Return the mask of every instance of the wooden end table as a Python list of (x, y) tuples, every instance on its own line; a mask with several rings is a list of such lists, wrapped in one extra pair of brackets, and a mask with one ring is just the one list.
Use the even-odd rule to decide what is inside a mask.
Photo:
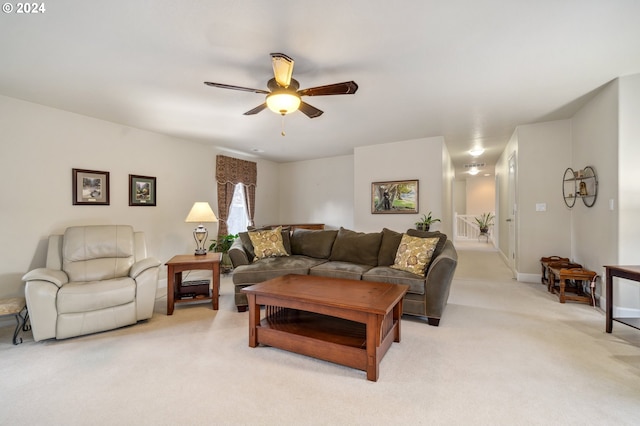
[[(213, 310), (218, 310), (220, 279), (220, 267), (221, 253), (208, 253), (205, 255), (177, 255), (170, 259), (166, 264), (168, 267), (167, 292), (167, 315), (173, 314), (175, 304), (205, 300), (211, 300)], [(191, 270), (212, 270), (212, 287), (211, 296), (198, 299), (189, 299), (181, 300), (177, 297), (180, 286), (182, 282), (182, 272)]]
[[(403, 298), (409, 287), (404, 285), (302, 275), (286, 275), (244, 288), (242, 292), (246, 293), (249, 301), (249, 346), (254, 347), (263, 344), (366, 371), (367, 380), (378, 381), (380, 361), (393, 342), (401, 342), (401, 319)], [(260, 305), (265, 305), (265, 319), (260, 319)]]

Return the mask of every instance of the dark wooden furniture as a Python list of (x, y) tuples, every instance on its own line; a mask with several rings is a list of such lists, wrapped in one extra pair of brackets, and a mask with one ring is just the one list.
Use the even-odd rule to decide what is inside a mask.
[[(379, 363), (393, 342), (400, 342), (401, 332), (402, 300), (409, 286), (383, 283), (301, 275), (286, 275), (241, 289), (247, 295), (249, 303), (249, 347), (256, 347), (259, 343), (366, 371), (368, 380), (377, 381), (379, 374)], [(266, 306), (264, 319), (260, 319), (260, 305)]]
[[(221, 253), (208, 253), (205, 255), (176, 255), (166, 263), (168, 268), (167, 291), (167, 315), (172, 315), (174, 310), (174, 304), (179, 303), (192, 302), (195, 300), (211, 300), (213, 310), (218, 310), (219, 291), (220, 283), (220, 267)], [(182, 272), (192, 270), (212, 270), (212, 291), (210, 296), (205, 296), (194, 299), (180, 299), (179, 294), (179, 290), (182, 280)]]
[(295, 229), (322, 230), (324, 230), (324, 224), (318, 223), (303, 223), (299, 224), (286, 224), (266, 225), (265, 228), (274, 229), (281, 225), (284, 229), (285, 228), (289, 227), (292, 233)]
[(606, 272), (606, 333), (612, 333), (613, 320), (619, 322), (637, 329), (640, 329), (640, 318), (613, 318), (613, 278), (616, 277), (640, 282), (640, 265), (631, 265), (625, 266), (613, 265), (605, 266)]
[[(541, 263), (543, 270), (542, 277), (541, 281), (547, 285), (547, 291), (554, 293), (554, 287), (559, 281), (559, 275), (554, 275), (549, 271), (552, 267), (558, 270), (563, 268), (565, 269), (582, 268), (581, 264), (571, 262), (566, 258), (559, 258), (559, 260), (553, 259), (557, 256), (553, 256), (548, 258), (541, 258)], [(543, 259), (552, 259), (547, 261)]]
[(548, 284), (549, 280), (548, 279), (548, 269), (549, 263), (556, 262), (569, 262), (568, 258), (557, 256), (549, 256), (547, 257), (541, 257), (540, 261), (541, 265), (541, 282), (544, 284)]
[[(567, 301), (573, 301), (587, 303), (593, 306), (595, 301), (593, 297), (583, 292), (582, 282), (590, 282), (597, 276), (596, 272), (580, 268), (565, 268), (556, 264), (551, 264), (549, 268), (549, 277), (550, 287), (553, 293), (557, 293), (559, 297), (559, 302), (564, 303)], [(554, 285), (557, 279), (558, 285)]]

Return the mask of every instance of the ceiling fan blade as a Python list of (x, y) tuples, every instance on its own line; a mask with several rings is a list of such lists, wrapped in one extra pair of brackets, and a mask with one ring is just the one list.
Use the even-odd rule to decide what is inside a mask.
[(241, 91), (252, 92), (262, 94), (267, 94), (271, 93), (265, 90), (249, 88), (237, 86), (218, 83), (206, 82), (203, 83), (209, 86), (221, 88), (226, 89), (237, 90)]
[(339, 83), (316, 87), (299, 90), (298, 93), (301, 96), (314, 96), (337, 95), (354, 94), (358, 89), (358, 85), (353, 81), (349, 81), (347, 82)]
[(323, 113), (323, 111), (316, 108), (303, 101), (300, 104), (299, 109), (300, 111), (310, 118), (315, 118), (321, 116)]
[(254, 115), (260, 112), (266, 108), (267, 106), (266, 102), (244, 113), (243, 115)]
[(294, 63), (294, 60), (286, 55), (281, 53), (271, 53), (273, 70), (276, 82), (283, 88), (287, 88), (290, 84), (291, 81)]

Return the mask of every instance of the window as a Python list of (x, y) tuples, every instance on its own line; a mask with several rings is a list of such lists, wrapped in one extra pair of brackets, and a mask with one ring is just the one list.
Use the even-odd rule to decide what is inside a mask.
[(227, 220), (227, 233), (233, 235), (246, 231), (249, 224), (249, 218), (247, 212), (244, 194), (244, 185), (241, 183), (237, 183), (235, 187), (231, 204), (229, 210), (229, 214)]

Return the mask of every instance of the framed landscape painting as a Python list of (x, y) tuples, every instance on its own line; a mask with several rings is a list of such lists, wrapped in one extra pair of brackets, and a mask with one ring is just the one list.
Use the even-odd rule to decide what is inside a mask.
[(414, 214), (418, 213), (418, 180), (405, 180), (401, 181), (373, 182), (371, 190), (371, 210), (372, 214), (400, 214), (405, 213)]
[(154, 177), (134, 175), (129, 175), (129, 206), (156, 206), (156, 178)]
[(73, 168), (72, 171), (72, 185), (73, 205), (109, 205), (109, 172), (103, 171), (86, 170)]

